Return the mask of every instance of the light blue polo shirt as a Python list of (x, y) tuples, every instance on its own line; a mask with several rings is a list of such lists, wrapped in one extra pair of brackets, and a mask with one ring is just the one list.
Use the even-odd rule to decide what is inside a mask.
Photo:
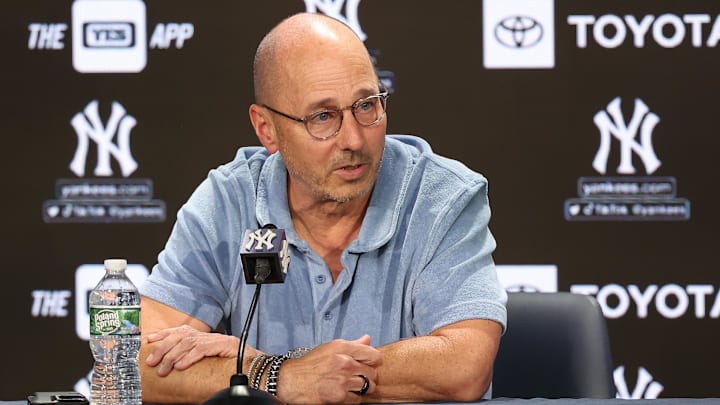
[(227, 324), (233, 334), (240, 335), (255, 287), (245, 284), (239, 252), (244, 230), (271, 223), (286, 231), (292, 255), (285, 283), (264, 285), (247, 343), (268, 353), (282, 353), (299, 346), (313, 347), (336, 338), (355, 339), (365, 334), (371, 335), (373, 346), (381, 346), (404, 338), (428, 334), (434, 330), (457, 321), (477, 318), (494, 320), (506, 328), (506, 296), (498, 281), (492, 255), (496, 245), (488, 227), (490, 216), (486, 179), (459, 162), (435, 154), (423, 139), (405, 135), (387, 135), (380, 174), (358, 237), (342, 254), (343, 271), (334, 284), (325, 262), (295, 232), (288, 208), (286, 188), (286, 169), (280, 154), (269, 155), (263, 147), (240, 148), (234, 160), (211, 171), (179, 212), (172, 233), (151, 274), (141, 288), (143, 294), (199, 319), (213, 328), (229, 317)]

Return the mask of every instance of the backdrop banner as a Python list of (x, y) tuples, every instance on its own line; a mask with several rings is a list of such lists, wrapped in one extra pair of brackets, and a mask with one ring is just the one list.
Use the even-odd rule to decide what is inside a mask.
[(17, 401), (36, 391), (75, 390), (88, 395), (92, 358), (88, 343), (88, 293), (102, 276), (104, 258), (127, 257), (130, 277), (139, 285), (150, 273), (174, 223), (176, 213), (208, 171), (232, 159), (238, 147), (258, 144), (246, 111), (253, 101), (252, 64), (255, 49), (263, 35), (284, 17), (303, 11), (327, 14), (348, 24), (368, 46), (379, 77), (389, 89), (388, 131), (425, 137), (437, 152), (462, 161), (488, 178), (493, 215), (490, 226), (499, 244), (494, 256), (503, 285), (514, 291), (568, 291), (596, 296), (608, 321), (619, 398), (719, 397), (715, 366), (720, 354), (720, 284), (715, 257), (720, 210), (714, 207), (719, 171), (709, 166), (720, 149), (717, 127), (720, 60), (720, 2), (708, 0), (461, 0), (447, 1), (276, 0), (271, 2), (219, 1), (210, 6), (189, 0), (28, 0), (5, 2), (0, 19), (2, 59), (0, 128), (5, 144), (1, 165), (6, 185), (0, 205), (6, 224), (0, 240), (6, 276), (4, 354), (0, 399)]

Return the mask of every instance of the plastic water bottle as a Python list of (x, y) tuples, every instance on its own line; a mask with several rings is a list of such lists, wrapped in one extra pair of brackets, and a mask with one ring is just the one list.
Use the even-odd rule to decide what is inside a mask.
[(90, 318), (90, 346), (95, 361), (91, 381), (90, 403), (100, 405), (142, 405), (142, 400), (138, 358), (141, 341), (140, 332), (140, 296), (136, 287), (125, 273), (128, 264), (125, 259), (107, 259), (104, 263), (106, 274), (92, 291), (89, 298)]

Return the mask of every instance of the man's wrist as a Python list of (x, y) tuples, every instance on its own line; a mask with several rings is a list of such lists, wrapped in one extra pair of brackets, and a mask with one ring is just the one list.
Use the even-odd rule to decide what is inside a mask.
[[(264, 353), (248, 345), (246, 346), (242, 355), (243, 357), (243, 361), (241, 373), (243, 370), (245, 375), (249, 375), (250, 370), (250, 366), (252, 363), (253, 359), (259, 355)], [(237, 352), (237, 349), (234, 350)]]
[(268, 373), (265, 384), (265, 391), (273, 395), (273, 396), (277, 396), (277, 382), (280, 368), (284, 361), (288, 359), (288, 355), (281, 355), (279, 356), (274, 356), (272, 361), (269, 367)]
[(274, 359), (275, 356), (264, 354), (260, 354), (253, 360), (257, 359), (257, 361), (249, 371), (248, 374), (248, 380), (250, 388), (258, 390), (261, 385), (263, 381), (263, 377), (266, 370)]
[(265, 385), (265, 391), (275, 396), (277, 396), (278, 381), (279, 379), (281, 367), (286, 360), (291, 359), (296, 359), (303, 356), (308, 353), (311, 349), (306, 347), (300, 347), (298, 348), (292, 349), (285, 354), (274, 356), (268, 369)]

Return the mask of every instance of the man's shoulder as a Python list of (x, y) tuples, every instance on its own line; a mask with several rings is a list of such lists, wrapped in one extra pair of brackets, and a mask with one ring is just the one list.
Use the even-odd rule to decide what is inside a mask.
[(205, 183), (210, 183), (213, 188), (219, 188), (224, 189), (229, 188), (253, 190), (257, 187), (262, 171), (268, 161), (272, 156), (265, 148), (256, 146), (240, 147), (232, 160), (220, 165), (209, 171), (207, 178)]
[(197, 206), (203, 209), (209, 205), (218, 206), (226, 205), (233, 206), (240, 204), (248, 204), (254, 200), (255, 193), (261, 172), (266, 162), (271, 155), (263, 147), (242, 147), (237, 150), (234, 159), (210, 170), (206, 178), (197, 186), (188, 202), (188, 207)]
[(267, 160), (271, 155), (264, 147), (256, 146), (246, 146), (238, 149), (233, 160), (219, 166), (215, 170), (225, 175), (231, 175), (242, 171), (244, 175), (249, 170), (252, 172), (261, 170)]
[(453, 183), (459, 185), (474, 186), (487, 184), (487, 180), (482, 174), (470, 168), (461, 161), (435, 153), (429, 143), (422, 138), (412, 135), (398, 135), (394, 134), (387, 137), (388, 152), (397, 160), (404, 161), (406, 167), (412, 171), (414, 175), (422, 177), (425, 182), (430, 181), (440, 182), (444, 184)]

